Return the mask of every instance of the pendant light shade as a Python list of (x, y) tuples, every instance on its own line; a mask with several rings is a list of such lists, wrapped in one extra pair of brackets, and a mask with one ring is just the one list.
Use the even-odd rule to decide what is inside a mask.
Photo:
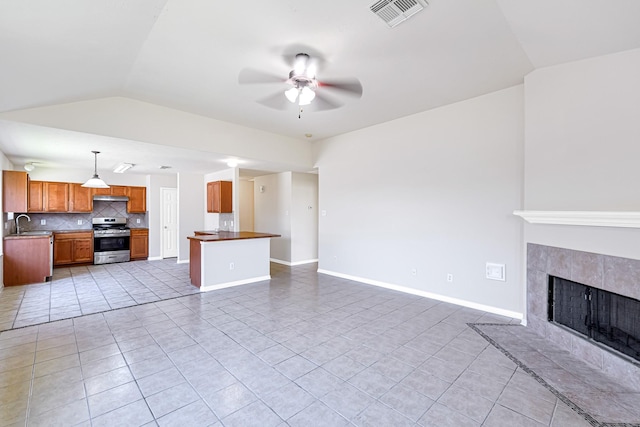
[(93, 177), (86, 181), (81, 187), (98, 188), (109, 188), (109, 186), (98, 176), (97, 171), (97, 155), (101, 152), (97, 151), (91, 151), (94, 153), (95, 159), (94, 169), (94, 173)]

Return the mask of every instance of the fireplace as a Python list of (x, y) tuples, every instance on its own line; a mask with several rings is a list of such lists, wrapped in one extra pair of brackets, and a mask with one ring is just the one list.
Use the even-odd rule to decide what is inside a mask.
[(558, 277), (550, 275), (548, 293), (548, 320), (560, 325), (640, 362), (640, 301), (635, 299)]
[[(528, 243), (527, 248), (527, 298), (526, 317), (527, 327), (584, 361), (610, 375), (623, 383), (627, 383), (635, 389), (640, 388), (640, 360), (637, 355), (638, 347), (640, 307), (623, 309), (633, 313), (620, 316), (615, 310), (627, 304), (626, 297), (637, 304), (640, 299), (640, 260), (625, 258)], [(598, 320), (599, 314), (584, 309), (612, 303), (610, 296), (601, 296), (600, 290), (615, 295), (614, 312), (609, 311), (611, 316), (618, 316), (617, 323), (611, 323), (608, 317), (603, 320)], [(555, 280), (552, 287), (554, 292), (560, 289), (568, 293), (560, 298), (569, 298), (573, 304), (571, 308), (559, 309), (554, 293), (550, 293), (550, 280)], [(624, 341), (624, 349), (612, 349), (600, 341), (607, 340)], [(562, 320), (567, 310), (576, 315), (575, 320)], [(599, 327), (594, 326), (596, 319), (600, 323)], [(585, 300), (585, 291), (590, 291)], [(607, 329), (611, 325), (609, 336)]]

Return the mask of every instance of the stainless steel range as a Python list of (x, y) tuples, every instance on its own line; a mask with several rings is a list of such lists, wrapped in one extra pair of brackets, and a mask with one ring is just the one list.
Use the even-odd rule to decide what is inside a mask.
[(130, 260), (130, 230), (126, 225), (126, 218), (122, 217), (106, 217), (102, 218), (98, 217), (92, 219), (94, 234), (94, 264), (101, 264), (121, 262), (126, 262)]

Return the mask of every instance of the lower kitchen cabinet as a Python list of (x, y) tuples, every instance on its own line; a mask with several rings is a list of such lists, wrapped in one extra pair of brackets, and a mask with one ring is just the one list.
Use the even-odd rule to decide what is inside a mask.
[(43, 282), (51, 275), (50, 260), (50, 236), (31, 237), (5, 238), (4, 243), (3, 268), (3, 280), (5, 286), (20, 285)]
[(54, 266), (74, 264), (84, 264), (93, 262), (93, 235), (92, 231), (80, 232), (54, 233)]
[(148, 258), (148, 229), (132, 228), (130, 231), (130, 256), (131, 260), (140, 260)]

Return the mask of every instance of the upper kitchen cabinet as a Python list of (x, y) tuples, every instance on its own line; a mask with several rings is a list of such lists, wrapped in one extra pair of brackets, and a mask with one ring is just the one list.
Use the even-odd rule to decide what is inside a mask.
[(28, 185), (28, 201), (27, 212), (44, 212), (44, 181), (35, 181), (29, 180)]
[(126, 186), (111, 185), (110, 187), (106, 188), (96, 188), (92, 189), (92, 194), (97, 195), (101, 195), (122, 196), (126, 196), (127, 188)]
[(80, 184), (76, 183), (69, 183), (69, 211), (72, 212), (85, 213), (92, 212), (93, 208), (93, 188), (84, 187)]
[(44, 206), (46, 212), (65, 212), (69, 211), (69, 183), (63, 182), (48, 182), (44, 181)]
[(127, 191), (129, 187), (123, 186), (112, 185), (111, 187), (110, 185), (111, 193), (109, 193), (113, 196), (127, 196)]
[(207, 182), (207, 212), (214, 213), (232, 213), (232, 182), (228, 181)]
[(127, 212), (132, 213), (146, 213), (146, 187), (126, 187), (126, 194), (129, 198), (129, 201), (127, 203)]
[(65, 212), (69, 211), (69, 183), (63, 182), (29, 181), (28, 204), (27, 212)]
[(5, 170), (3, 173), (3, 212), (26, 212), (28, 207), (28, 176), (26, 172)]

